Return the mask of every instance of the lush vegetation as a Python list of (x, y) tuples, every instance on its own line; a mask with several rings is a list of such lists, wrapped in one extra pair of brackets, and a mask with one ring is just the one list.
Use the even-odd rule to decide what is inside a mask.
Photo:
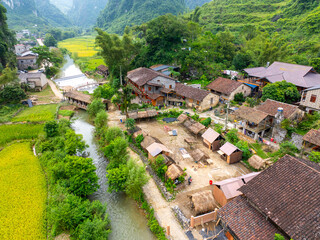
[(63, 119), (58, 123), (53, 121), (46, 123), (45, 128), (46, 135), (40, 138), (36, 145), (37, 152), (40, 153), (40, 161), (46, 172), (49, 186), (49, 190), (47, 211), (47, 223), (49, 236), (53, 238), (58, 235), (64, 232), (69, 232), (71, 235), (71, 239), (107, 239), (110, 232), (108, 216), (106, 214), (106, 206), (97, 201), (90, 202), (86, 197), (96, 191), (98, 187), (98, 178), (95, 171), (96, 169), (91, 159), (84, 156), (84, 151), (87, 146), (83, 140), (81, 135), (76, 134), (70, 127), (70, 122)]
[[(1, 170), (0, 179), (1, 183), (0, 188), (0, 212), (0, 223), (1, 227), (0, 236), (1, 239), (46, 239), (45, 218), (46, 190), (46, 184), (45, 177), (40, 166), (39, 160), (33, 155), (31, 145), (28, 141), (23, 143), (15, 143), (7, 147), (0, 152), (0, 166)], [(2, 135), (4, 134), (1, 130)]]
[(264, 101), (268, 99), (270, 99), (282, 102), (289, 103), (294, 103), (300, 101), (300, 94), (295, 85), (291, 83), (285, 81), (281, 81), (281, 82), (270, 83), (268, 84), (263, 88), (261, 100)]
[(16, 65), (14, 54), (10, 50), (13, 46), (15, 43), (15, 38), (13, 34), (9, 29), (7, 23), (6, 9), (0, 3), (0, 74), (2, 71), (7, 65), (8, 64), (12, 67)]
[(22, 105), (18, 104), (7, 104), (9, 105), (4, 105), (0, 106), (0, 123), (9, 122), (14, 114), (17, 113), (18, 110), (22, 108)]
[(74, 113), (74, 111), (70, 110), (59, 110), (58, 114), (62, 116), (65, 116), (72, 117)]
[(57, 104), (49, 104), (47, 105), (38, 105), (34, 106), (31, 108), (26, 108), (13, 118), (12, 117), (12, 122), (21, 122), (25, 121), (30, 122), (41, 122), (50, 120), (54, 120), (57, 108)]
[(210, 1), (211, 0), (185, 0), (186, 4), (186, 5), (189, 9), (193, 9), (197, 7), (199, 7), (206, 3)]
[(6, 144), (12, 141), (22, 139), (38, 139), (36, 138), (40, 135), (39, 134), (43, 133), (43, 125), (41, 124), (14, 124), (10, 125), (0, 125), (0, 130), (1, 134), (0, 139), (0, 146), (4, 146)]
[(135, 24), (135, 25), (144, 23), (158, 16), (168, 13), (176, 14), (181, 13), (185, 10), (185, 2), (182, 0), (165, 0), (158, 2), (147, 0), (148, 1), (142, 0), (129, 1), (127, 0), (109, 0), (105, 9), (101, 13), (97, 20), (97, 26), (106, 30), (109, 32), (118, 33), (122, 33), (126, 26), (131, 26), (129, 25)]

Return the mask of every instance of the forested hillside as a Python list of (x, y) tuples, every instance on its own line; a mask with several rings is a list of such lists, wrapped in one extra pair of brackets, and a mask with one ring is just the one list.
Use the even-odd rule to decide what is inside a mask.
[(70, 25), (70, 23), (58, 8), (57, 8), (48, 1), (50, 0), (5, 0), (1, 3), (6, 7), (8, 14), (7, 13), (8, 19), (8, 23), (11, 28), (24, 28), (32, 26), (37, 25), (41, 27), (56, 26), (66, 26)]
[(185, 0), (185, 1), (187, 8), (192, 9), (196, 8), (198, 5), (199, 7), (206, 3), (212, 1), (210, 0)]
[(73, 1), (73, 4), (71, 9), (69, 10), (68, 15), (70, 19), (74, 24), (74, 25), (81, 26), (92, 26), (95, 24), (98, 17), (100, 13), (105, 7), (108, 1), (109, 0), (76, 0), (78, 1)]
[(64, 13), (67, 14), (68, 12), (71, 8), (73, 4), (73, 1), (71, 0), (68, 1), (64, 0), (50, 0), (50, 2), (58, 8)]
[(0, 4), (0, 72), (2, 72), (3, 68), (8, 64), (13, 65), (11, 64), (15, 64), (15, 57), (11, 51), (10, 53), (10, 49), (14, 46), (15, 40), (13, 33), (9, 30), (7, 25), (6, 8)]
[(97, 26), (109, 32), (122, 33), (125, 27), (144, 23), (158, 16), (168, 13), (176, 14), (181, 13), (185, 10), (185, 0), (109, 0), (105, 9), (101, 13), (97, 21)]

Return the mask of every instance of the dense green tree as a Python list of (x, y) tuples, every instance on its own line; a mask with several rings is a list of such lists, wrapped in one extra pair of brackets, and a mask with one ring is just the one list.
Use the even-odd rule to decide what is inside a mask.
[(133, 41), (131, 36), (127, 30), (122, 37), (114, 34), (109, 34), (97, 28), (96, 30), (98, 34), (96, 37), (96, 45), (102, 49), (101, 54), (103, 58), (109, 69), (110, 73), (113, 77), (119, 78), (121, 75), (125, 76), (130, 69), (130, 65), (133, 59), (137, 52), (137, 48)]
[(124, 191), (126, 187), (126, 184), (128, 172), (127, 165), (125, 164), (120, 164), (117, 168), (113, 168), (108, 170), (107, 172), (108, 186), (108, 192), (115, 192)]
[(141, 190), (143, 186), (147, 183), (148, 179), (145, 168), (143, 166), (139, 166), (135, 161), (131, 159), (127, 163), (128, 174), (127, 175), (125, 187), (125, 191), (128, 196), (136, 200), (141, 200), (143, 194)]
[(57, 44), (57, 40), (51, 35), (53, 34), (48, 33), (45, 35), (44, 42), (45, 46), (50, 47), (55, 47)]
[(102, 218), (98, 217), (95, 216), (92, 220), (90, 219), (85, 220), (85, 221), (78, 225), (76, 231), (73, 235), (76, 239), (89, 240), (104, 240), (108, 239), (108, 237), (111, 231), (109, 228), (110, 222), (107, 217)]
[(95, 117), (99, 112), (105, 109), (105, 106), (100, 98), (98, 98), (94, 99), (91, 103), (91, 104), (88, 105), (87, 110), (89, 114), (91, 117)]
[(312, 151), (309, 156), (309, 160), (316, 163), (320, 163), (320, 152), (318, 152)]
[(59, 131), (58, 132), (59, 128), (59, 127), (58, 123), (54, 120), (53, 121), (49, 121), (45, 123), (44, 130), (46, 134), (47, 137), (53, 137), (58, 135)]
[(16, 69), (12, 69), (8, 67), (6, 67), (2, 72), (2, 74), (0, 76), (0, 88), (4, 85), (8, 84), (9, 83), (18, 82), (17, 71)]
[(25, 93), (22, 89), (19, 84), (9, 84), (11, 85), (6, 85), (0, 92), (0, 100), (3, 102), (9, 103), (12, 102), (18, 102), (26, 98), (26, 94)]
[(132, 132), (133, 132), (136, 126), (135, 125), (135, 120), (131, 118), (127, 118), (125, 122), (125, 125), (127, 129), (128, 130)]
[(121, 128), (117, 127), (109, 127), (105, 133), (103, 137), (104, 143), (107, 144), (111, 143), (114, 140), (118, 137), (124, 138), (124, 134)]
[(280, 82), (271, 83), (267, 84), (262, 90), (262, 101), (269, 99), (287, 103), (292, 103), (296, 102), (300, 100), (300, 94), (295, 85), (284, 80)]
[(111, 86), (109, 84), (105, 84), (103, 85), (97, 86), (99, 87), (95, 89), (93, 94), (94, 98), (102, 98), (111, 100), (111, 99), (113, 96), (115, 92), (115, 89)]
[(232, 65), (238, 70), (242, 70), (247, 67), (251, 64), (253, 63), (253, 62), (250, 55), (246, 53), (242, 53), (240, 52), (236, 54), (232, 61)]
[(238, 133), (237, 129), (233, 129), (229, 130), (227, 134), (225, 135), (225, 139), (228, 143), (229, 142), (233, 144), (236, 144), (239, 140)]
[(111, 141), (110, 144), (103, 148), (104, 155), (106, 156), (109, 161), (108, 167), (109, 169), (117, 167), (122, 164), (126, 164), (126, 163), (129, 158), (129, 154), (127, 149), (128, 145), (128, 143), (125, 138), (120, 137), (118, 137)]
[(65, 134), (65, 143), (64, 141), (65, 148), (65, 152), (70, 155), (74, 155), (78, 153), (82, 153), (85, 149), (87, 146), (85, 143), (81, 134), (76, 134), (73, 130), (69, 129), (68, 129)]
[(98, 188), (98, 178), (95, 172), (96, 168), (93, 163), (91, 158), (84, 158), (76, 156), (67, 156), (64, 161), (66, 162), (65, 167), (65, 173), (67, 180), (68, 189), (73, 193), (78, 196), (87, 196), (94, 193)]
[(95, 119), (94, 122), (96, 127), (98, 128), (102, 128), (106, 126), (108, 121), (108, 115), (106, 111), (104, 110), (100, 110), (97, 114)]
[(111, 100), (113, 104), (119, 104), (121, 108), (121, 110), (125, 112), (126, 116), (126, 118), (129, 118), (128, 112), (128, 108), (129, 108), (131, 104), (131, 99), (132, 101), (135, 97), (136, 96), (132, 94), (132, 89), (129, 85), (122, 87)]

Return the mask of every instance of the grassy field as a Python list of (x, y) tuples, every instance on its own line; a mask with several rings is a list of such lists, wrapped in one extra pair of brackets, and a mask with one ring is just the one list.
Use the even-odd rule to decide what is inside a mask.
[(48, 105), (38, 105), (31, 108), (27, 108), (22, 111), (16, 116), (12, 119), (12, 122), (20, 122), (24, 121), (31, 122), (40, 122), (44, 121), (53, 120), (55, 117), (56, 110), (57, 108), (57, 104), (52, 104)]
[(13, 104), (11, 105), (0, 106), (0, 123), (2, 123), (11, 121), (12, 116), (21, 108), (24, 106), (21, 104)]
[(0, 152), (0, 214), (0, 239), (22, 239), (27, 240), (42, 239), (46, 239), (45, 220), (44, 216), (46, 199), (46, 185), (45, 178), (42, 172), (39, 161), (33, 154), (30, 143), (26, 142), (24, 143), (16, 143), (6, 148)]
[(0, 125), (0, 133), (1, 131), (0, 140), (0, 146), (3, 146), (8, 143), (15, 140), (26, 139), (33, 139), (37, 138), (39, 134), (44, 132), (43, 131), (44, 125), (42, 124), (15, 124), (11, 125)]
[(62, 41), (58, 43), (58, 47), (63, 48), (65, 48), (73, 54), (77, 54), (77, 56), (81, 58), (84, 57), (91, 57), (95, 55), (98, 51), (98, 48), (95, 47), (95, 36), (82, 36), (80, 37), (67, 39)]
[(58, 100), (52, 90), (50, 86), (46, 86), (48, 87), (43, 90), (44, 91), (38, 92), (28, 92), (28, 95), (37, 97), (38, 98), (38, 102), (44, 103), (48, 103), (48, 104), (52, 102), (57, 102)]

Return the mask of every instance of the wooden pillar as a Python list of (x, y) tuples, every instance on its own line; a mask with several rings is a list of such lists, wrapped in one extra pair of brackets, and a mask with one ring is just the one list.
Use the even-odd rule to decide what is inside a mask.
[(167, 226), (166, 232), (167, 230), (167, 236), (170, 236), (170, 226)]
[(194, 224), (195, 224), (194, 220), (194, 216), (191, 216), (190, 225), (191, 228), (194, 228)]

